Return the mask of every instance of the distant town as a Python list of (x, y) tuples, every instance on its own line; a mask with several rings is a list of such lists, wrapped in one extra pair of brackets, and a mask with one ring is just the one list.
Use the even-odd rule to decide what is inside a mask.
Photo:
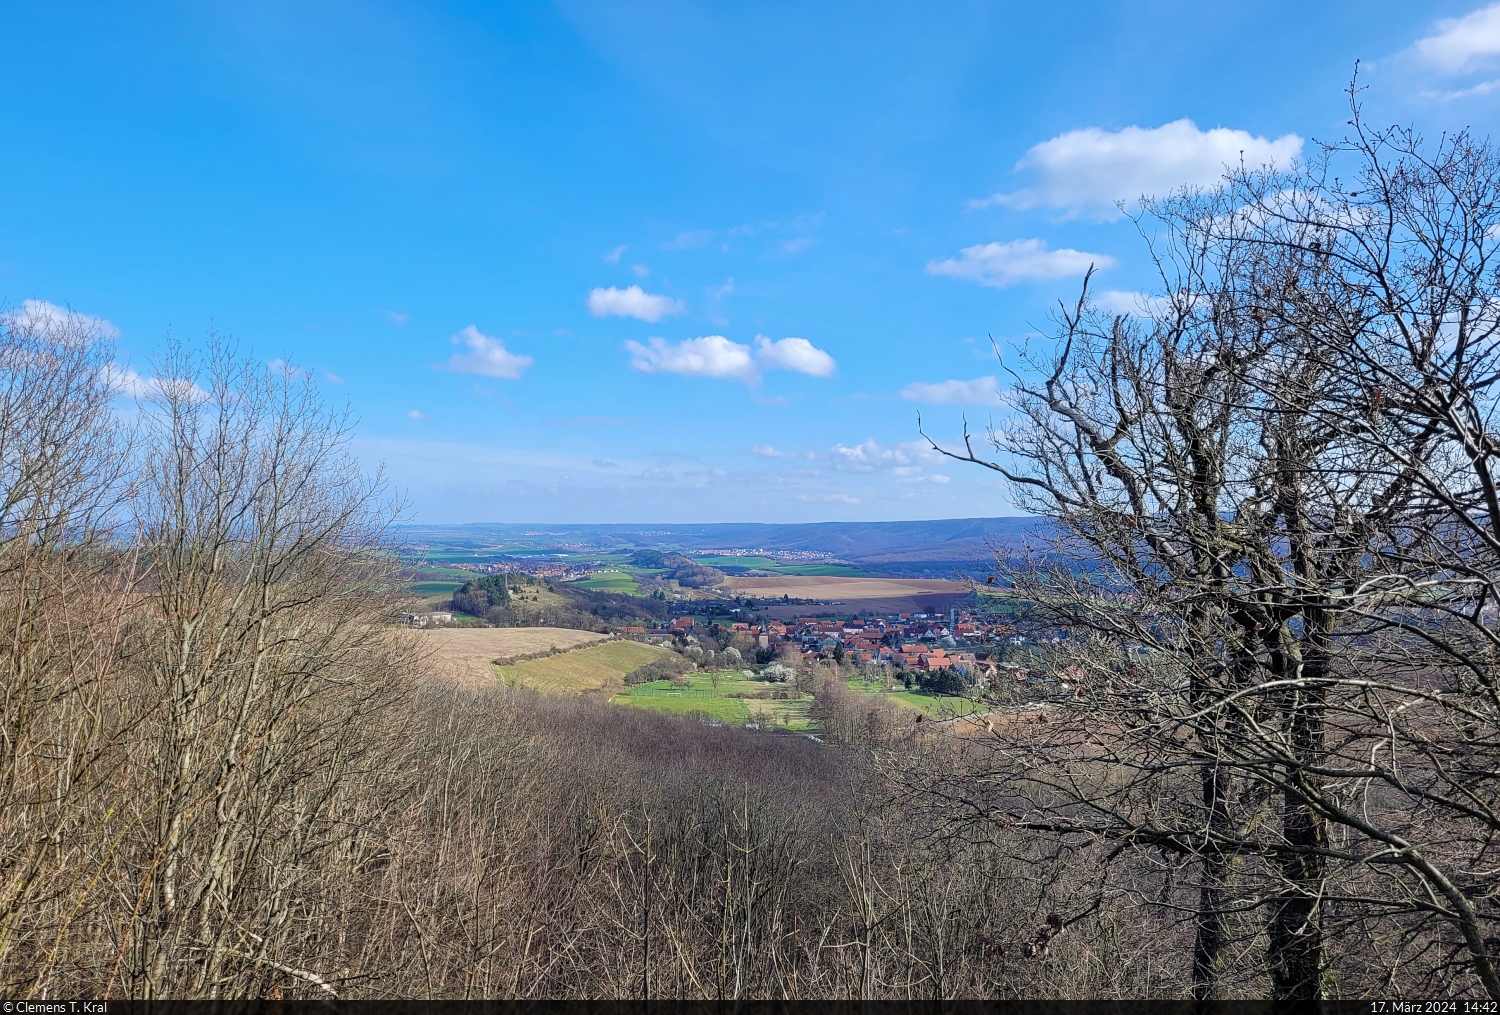
[(902, 613), (888, 618), (852, 617), (843, 621), (808, 616), (785, 622), (773, 620), (765, 623), (731, 621), (724, 626), (685, 614), (652, 630), (642, 626), (625, 627), (620, 633), (652, 639), (664, 636), (690, 642), (705, 623), (735, 636), (743, 635), (761, 649), (771, 649), (784, 659), (790, 650), (808, 664), (822, 660), (926, 671), (949, 669), (977, 683), (1003, 674), (1026, 680), (1027, 669), (994, 661), (994, 649), (1003, 644), (1018, 645), (1024, 643), (1014, 624), (996, 622), (967, 611), (950, 610), (947, 616)]

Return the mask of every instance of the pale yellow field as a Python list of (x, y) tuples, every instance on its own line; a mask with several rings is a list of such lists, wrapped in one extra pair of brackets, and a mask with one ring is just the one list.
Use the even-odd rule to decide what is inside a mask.
[(968, 590), (965, 583), (943, 579), (859, 578), (820, 576), (777, 576), (773, 577), (728, 577), (724, 585), (730, 590), (765, 598), (788, 596), (801, 599), (858, 600), (901, 598), (936, 593), (962, 593)]
[(614, 691), (623, 688), (624, 675), (640, 666), (669, 654), (668, 650), (632, 641), (614, 641), (545, 658), (529, 660), (499, 668), (502, 681), (508, 685), (531, 687), (545, 692), (568, 693), (583, 693), (602, 690)]
[(569, 649), (601, 641), (606, 635), (568, 629), (546, 628), (443, 628), (416, 632), (423, 645), (434, 649), (434, 660), (440, 673), (457, 683), (479, 687), (493, 687), (495, 682), (494, 660), (517, 657), (554, 648)]

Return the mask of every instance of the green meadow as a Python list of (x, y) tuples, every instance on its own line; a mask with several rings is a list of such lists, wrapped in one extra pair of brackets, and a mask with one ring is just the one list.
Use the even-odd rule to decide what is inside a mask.
[(919, 709), (932, 719), (947, 719), (966, 716), (980, 710), (980, 704), (966, 697), (935, 696), (903, 689), (885, 692), (885, 697), (899, 706)]
[(771, 558), (758, 556), (719, 555), (693, 558), (696, 562), (706, 566), (718, 567), (766, 569), (772, 569), (778, 567), (777, 561)]
[(408, 588), (415, 594), (424, 596), (445, 595), (450, 594), (457, 589), (462, 586), (463, 582), (453, 581), (418, 581), (412, 583)]
[[(798, 693), (787, 686), (744, 677), (740, 670), (718, 671), (718, 687), (709, 673), (689, 674), (683, 687), (668, 681), (658, 681), (629, 687), (611, 699), (616, 704), (679, 714), (700, 713), (733, 725), (755, 725), (765, 729), (785, 729), (798, 732), (816, 732), (816, 727), (810, 719), (811, 696), (773, 697), (778, 692), (794, 695)], [(851, 688), (865, 694), (885, 697), (900, 707), (919, 710), (932, 719), (947, 719), (972, 714), (980, 707), (971, 699), (956, 697), (935, 697), (903, 689), (884, 691), (879, 682), (855, 680), (847, 682)]]
[(773, 569), (776, 573), (794, 576), (862, 577), (875, 577), (871, 572), (857, 567), (846, 565), (817, 564), (807, 565), (778, 565)]
[(805, 732), (814, 729), (808, 716), (811, 698), (772, 697), (775, 693), (792, 694), (798, 693), (785, 686), (744, 677), (739, 669), (717, 672), (718, 688), (714, 687), (714, 676), (701, 672), (688, 675), (685, 687), (669, 681), (656, 681), (631, 687), (612, 699), (615, 704), (682, 714), (699, 712), (733, 725), (754, 725), (770, 729), (783, 728), (794, 731)]
[(594, 590), (634, 595), (641, 591), (635, 576), (626, 571), (617, 569), (607, 569), (598, 572), (586, 579), (572, 583), (579, 587)]

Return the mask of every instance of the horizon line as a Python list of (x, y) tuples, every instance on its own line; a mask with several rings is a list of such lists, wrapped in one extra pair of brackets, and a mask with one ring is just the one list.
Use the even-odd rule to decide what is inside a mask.
[(1045, 520), (1043, 516), (1022, 514), (1018, 515), (992, 515), (918, 519), (800, 521), (796, 522), (724, 521), (678, 522), (653, 521), (641, 522), (555, 522), (533, 521), (403, 522), (394, 524), (395, 528), (410, 528), (426, 526), (471, 526), (490, 525), (551, 527), (558, 528), (612, 526), (656, 526), (664, 528), (721, 525), (758, 525), (771, 526), (928, 524), (938, 522), (970, 522), (1024, 520)]

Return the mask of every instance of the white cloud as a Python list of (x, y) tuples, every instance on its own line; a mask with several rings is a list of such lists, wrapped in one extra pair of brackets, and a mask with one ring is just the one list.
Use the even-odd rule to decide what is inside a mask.
[(680, 302), (666, 296), (647, 293), (636, 284), (624, 289), (613, 287), (591, 289), (587, 299), (588, 309), (593, 316), (602, 317), (610, 315), (632, 317), (650, 323), (655, 323), (664, 317), (682, 312), (684, 308)]
[(421, 421), (428, 419), (427, 415), (419, 410), (414, 409), (407, 412), (407, 417), (412, 420)]
[(484, 335), (472, 324), (451, 337), (455, 344), (462, 343), (471, 351), (466, 354), (454, 354), (446, 364), (446, 368), (453, 371), (506, 379), (519, 379), (527, 368), (535, 362), (532, 357), (511, 353), (505, 348), (504, 341)]
[(748, 346), (734, 342), (719, 334), (681, 341), (673, 346), (661, 338), (650, 338), (647, 345), (628, 340), (624, 346), (631, 354), (631, 367), (644, 373), (673, 373), (682, 375), (740, 379), (750, 383), (758, 379), (759, 371)]
[(631, 354), (631, 367), (642, 372), (739, 379), (752, 384), (757, 383), (763, 370), (782, 369), (821, 377), (831, 375), (837, 367), (834, 358), (805, 339), (792, 337), (773, 342), (765, 336), (756, 336), (754, 353), (750, 347), (720, 335), (709, 335), (672, 344), (661, 338), (651, 338), (646, 345), (629, 340), (624, 345)]
[(112, 363), (103, 368), (104, 382), (118, 395), (142, 399), (152, 398), (182, 392), (191, 401), (200, 402), (209, 399), (209, 393), (191, 380), (176, 378), (144, 377), (127, 365)]
[(782, 252), (790, 255), (794, 255), (802, 252), (809, 248), (816, 240), (812, 237), (800, 237), (784, 241), (781, 245)]
[(933, 483), (941, 484), (945, 484), (951, 481), (949, 476), (939, 474), (932, 474), (926, 477), (926, 480)]
[(718, 301), (731, 294), (734, 290), (734, 279), (732, 276), (727, 279), (725, 283), (716, 287), (712, 287), (707, 290), (709, 297), (713, 300)]
[(76, 312), (45, 300), (27, 299), (16, 310), (0, 315), (0, 321), (12, 327), (42, 329), (57, 329), (77, 337), (87, 336), (98, 339), (111, 340), (119, 337), (119, 330), (106, 319)]
[(1102, 218), (1118, 217), (1116, 202), (1136, 200), (1143, 195), (1165, 195), (1182, 186), (1217, 184), (1228, 166), (1285, 165), (1299, 155), (1304, 140), (1291, 132), (1273, 140), (1241, 130), (1218, 127), (1205, 131), (1187, 118), (1155, 128), (1127, 127), (1117, 132), (1091, 128), (1066, 132), (1032, 147), (1014, 168), (1034, 174), (1032, 186), (971, 203), (971, 207), (998, 205), (1026, 209), (1044, 206), (1063, 209), (1073, 215), (1087, 210)]
[(617, 263), (620, 259), (624, 251), (628, 249), (628, 245), (623, 244), (614, 248), (603, 256), (602, 260), (607, 263)]
[(942, 405), (992, 406), (1001, 404), (996, 376), (987, 376), (967, 381), (954, 379), (936, 383), (913, 382), (902, 389), (901, 396), (904, 400), (918, 403)]
[(1461, 89), (1449, 90), (1424, 91), (1422, 94), (1424, 98), (1433, 98), (1441, 100), (1452, 100), (1486, 96), (1500, 88), (1500, 80), (1491, 80), (1482, 82), (1471, 87)]
[(713, 232), (709, 230), (699, 230), (695, 231), (679, 233), (673, 240), (663, 245), (663, 249), (694, 249), (704, 247), (713, 236)]
[(774, 342), (765, 336), (759, 335), (755, 339), (758, 359), (768, 368), (776, 367), (819, 377), (831, 375), (836, 369), (836, 362), (828, 353), (815, 347), (806, 338), (790, 337)]
[(901, 476), (914, 475), (921, 472), (925, 462), (936, 460), (939, 456), (926, 443), (918, 441), (908, 442), (897, 445), (882, 445), (871, 438), (864, 442), (853, 446), (837, 444), (832, 448), (830, 457), (835, 467), (841, 470), (868, 473), (887, 471)]
[(639, 278), (645, 278), (651, 274), (651, 269), (646, 264), (636, 264), (632, 266), (632, 272)]
[(104, 368), (104, 381), (116, 393), (138, 398), (147, 396), (153, 392), (152, 385), (135, 370), (125, 365), (111, 363)]
[(751, 448), (752, 453), (759, 456), (771, 458), (791, 458), (796, 456), (792, 453), (781, 451), (773, 446), (767, 445), (756, 445)]
[(1149, 317), (1162, 312), (1170, 307), (1169, 301), (1161, 297), (1138, 292), (1110, 290), (1094, 294), (1094, 302), (1101, 308), (1113, 314)]
[(325, 371), (325, 379), (330, 382), (341, 386), (345, 384), (344, 378), (330, 371)]
[(386, 310), (385, 314), (388, 320), (397, 326), (404, 325), (409, 319), (410, 315), (407, 313), (399, 312), (392, 310)]
[(288, 362), (280, 357), (267, 361), (267, 366), (272, 372), (282, 374), (291, 380), (301, 380), (310, 376), (308, 371)]
[(954, 277), (997, 288), (1028, 281), (1044, 281), (1081, 275), (1092, 265), (1098, 269), (1108, 269), (1117, 263), (1111, 256), (1063, 248), (1051, 251), (1040, 238), (975, 245), (961, 249), (959, 257), (930, 262), (925, 269), (929, 274)]
[(1417, 41), (1412, 48), (1416, 56), (1421, 62), (1438, 71), (1451, 74), (1468, 71), (1500, 55), (1500, 4), (1493, 4), (1460, 17), (1440, 20), (1434, 25), (1432, 34)]

